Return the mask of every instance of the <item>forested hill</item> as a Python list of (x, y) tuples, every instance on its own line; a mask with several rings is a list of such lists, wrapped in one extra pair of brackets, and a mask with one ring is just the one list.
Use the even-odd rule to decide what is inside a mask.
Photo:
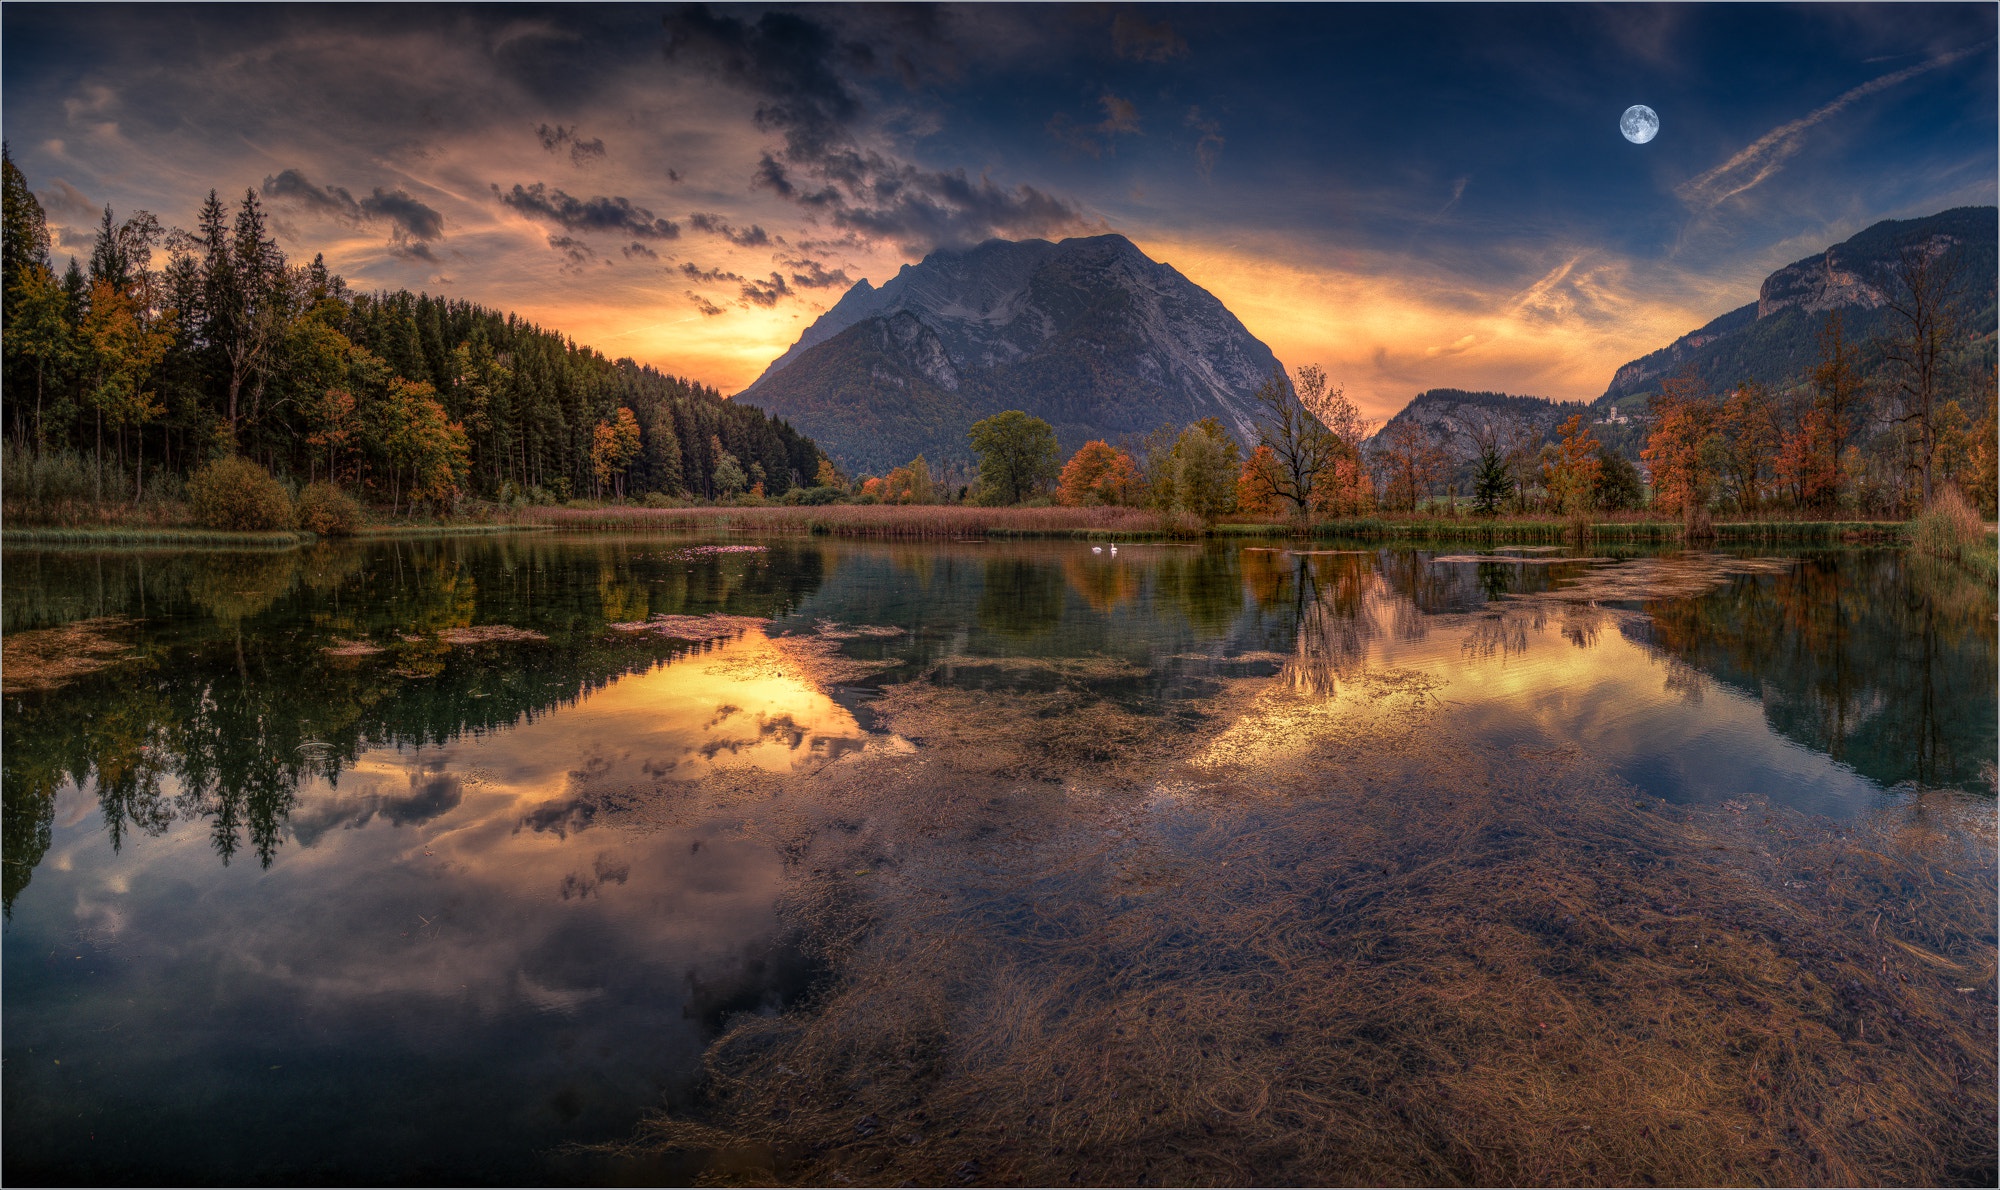
[(210, 196), (191, 231), (170, 230), (145, 211), (118, 220), (108, 208), (87, 266), (72, 258), (64, 275), (54, 273), (43, 211), (17, 167), (5, 161), (4, 432), (18, 449), (79, 452), (136, 498), (147, 475), (183, 471), (231, 448), (286, 477), (327, 477), (382, 499), (555, 498), (611, 491), (716, 494), (761, 483), (769, 496), (812, 481), (822, 456), (814, 442), (756, 408), (725, 400), (714, 389), (623, 359), (614, 361), (558, 332), (475, 304), (407, 292), (355, 294), (319, 260), (293, 265), (270, 235), (255, 191), (231, 207)]
[[(1618, 369), (1598, 404), (1639, 411), (1665, 378), (1691, 365), (1711, 390), (1719, 393), (1751, 379), (1780, 390), (1803, 379), (1818, 359), (1818, 335), (1829, 312), (1839, 311), (1846, 339), (1858, 343), (1880, 340), (1895, 333), (1898, 320), (1887, 304), (1899, 289), (1894, 274), (1903, 250), (1914, 245), (1942, 255), (1955, 277), (1949, 304), (1958, 333), (1955, 353), (1991, 360), (1996, 330), (1996, 245), (2000, 245), (2000, 208), (1964, 206), (1918, 219), (1880, 221), (1845, 241), (1772, 273), (1761, 285), (1757, 299)], [(1879, 352), (1863, 353), (1863, 373), (1873, 373), (1882, 363)], [(1977, 369), (1980, 359), (1969, 359), (1966, 366)]]

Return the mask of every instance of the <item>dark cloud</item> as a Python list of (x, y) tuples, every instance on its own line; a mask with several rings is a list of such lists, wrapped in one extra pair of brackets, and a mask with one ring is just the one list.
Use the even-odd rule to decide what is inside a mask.
[(720, 215), (697, 212), (688, 216), (688, 224), (695, 229), (720, 236), (741, 247), (764, 246), (770, 244), (770, 238), (762, 227), (754, 224), (747, 229), (739, 230), (728, 223)]
[(745, 280), (741, 275), (716, 269), (703, 269), (692, 262), (684, 262), (680, 267), (680, 271), (692, 280), (705, 283), (731, 282), (739, 283)]
[(602, 138), (594, 138), (587, 141), (580, 139), (575, 126), (567, 126), (542, 124), (537, 127), (537, 136), (544, 149), (553, 154), (566, 152), (573, 164), (580, 166), (596, 160), (602, 160), (607, 154)]
[(1140, 120), (1136, 106), (1130, 101), (1107, 92), (1099, 100), (1105, 115), (1104, 120), (1088, 125), (1077, 125), (1066, 113), (1059, 113), (1049, 121), (1045, 131), (1065, 146), (1095, 158), (1107, 151), (1115, 151), (1114, 138), (1119, 135), (1141, 135)]
[(778, 301), (792, 296), (793, 292), (782, 275), (773, 272), (767, 281), (751, 280), (744, 283), (740, 289), (744, 299), (759, 306), (768, 308), (774, 306)]
[(602, 196), (580, 199), (538, 182), (526, 187), (517, 184), (504, 193), (496, 184), (491, 187), (501, 203), (531, 217), (553, 223), (567, 230), (581, 232), (609, 232), (645, 240), (673, 239), (680, 235), (680, 227), (672, 221), (655, 217), (650, 210), (637, 206), (627, 198)]
[(564, 256), (569, 267), (579, 267), (596, 259), (595, 254), (586, 242), (568, 236), (549, 236), (548, 246)]
[(622, 255), (628, 259), (645, 259), (656, 260), (660, 258), (658, 252), (641, 242), (635, 241), (621, 249)]
[(1119, 57), (1133, 60), (1160, 63), (1187, 56), (1188, 45), (1165, 19), (1154, 25), (1135, 12), (1127, 10), (1117, 14), (1112, 27), (1114, 48)]
[(795, 271), (790, 274), (792, 283), (802, 288), (812, 289), (838, 287), (845, 288), (852, 285), (852, 280), (844, 269), (829, 271), (817, 260), (802, 258), (781, 258), (781, 262)]
[(725, 309), (699, 294), (692, 291), (686, 291), (685, 295), (705, 317), (712, 317), (721, 315), (725, 313)]
[(265, 179), (260, 190), (266, 198), (328, 215), (357, 225), (380, 221), (390, 224), (392, 254), (434, 261), (427, 245), (445, 234), (442, 214), (400, 188), (387, 191), (378, 186), (357, 201), (346, 188), (332, 185), (317, 186), (295, 167)]
[(713, 13), (703, 6), (690, 6), (665, 17), (668, 62), (695, 64), (756, 97), (755, 122), (762, 131), (783, 134), (783, 149), (763, 155), (751, 182), (845, 229), (872, 239), (888, 239), (908, 253), (973, 243), (995, 236), (1017, 237), (1056, 234), (1089, 226), (1075, 203), (1029, 186), (1003, 187), (984, 177), (973, 183), (963, 170), (930, 171), (857, 144), (852, 127), (863, 115), (863, 101), (847, 74), (875, 69), (880, 63), (865, 43), (841, 40), (829, 26), (795, 13), (767, 12), (750, 19)]

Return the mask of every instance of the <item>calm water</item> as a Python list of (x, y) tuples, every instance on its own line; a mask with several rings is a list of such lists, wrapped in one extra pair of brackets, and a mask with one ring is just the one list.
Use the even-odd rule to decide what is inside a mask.
[[(880, 686), (919, 677), (1008, 697), (1047, 679), (1019, 658), (1122, 662), (1111, 693), (1126, 707), (1162, 717), (1192, 712), (1226, 678), (1330, 686), (1372, 665), (1435, 676), (1450, 739), (1535, 747), (1579, 744), (1637, 787), (1678, 804), (1756, 799), (1837, 821), (1925, 792), (1991, 810), (1996, 746), (1996, 650), (1993, 594), (1950, 574), (1915, 575), (1893, 551), (1799, 555), (1682, 598), (1607, 589), (1589, 605), (1546, 598), (1551, 589), (1632, 564), (1454, 559), (1399, 548), (1304, 554), (1231, 545), (857, 544), (785, 539), (724, 553), (691, 540), (532, 537), (391, 543), (275, 554), (7, 551), (3, 600), (12, 690), (17, 643), (84, 621), (108, 645), (103, 669), (5, 697), (4, 1174), (11, 1183), (534, 1182), (676, 1176), (673, 1170), (556, 1153), (557, 1145), (622, 1138), (646, 1110), (687, 1095), (704, 1046), (734, 1012), (782, 1012), (816, 977), (778, 926), (785, 858), (760, 827), (766, 809), (711, 792), (746, 769), (799, 770), (884, 740), (869, 704)], [(662, 613), (768, 618), (706, 645), (607, 629)], [(841, 681), (811, 681), (772, 642), (824, 628), (853, 666)], [(507, 624), (543, 637), (451, 643), (452, 628)], [(360, 657), (327, 652), (355, 640), (383, 649)]]

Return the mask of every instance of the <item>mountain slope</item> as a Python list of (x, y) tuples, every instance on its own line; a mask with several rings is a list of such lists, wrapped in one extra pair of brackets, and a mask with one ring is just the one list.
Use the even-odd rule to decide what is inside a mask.
[(1916, 220), (1883, 221), (1824, 251), (1774, 272), (1763, 283), (1757, 300), (1731, 311), (1669, 345), (1618, 368), (1599, 404), (1635, 404), (1659, 390), (1659, 381), (1692, 363), (1711, 389), (1719, 392), (1751, 378), (1781, 388), (1803, 377), (1817, 360), (1817, 336), (1828, 311), (1840, 310), (1848, 339), (1859, 343), (1895, 332), (1895, 317), (1884, 305), (1894, 290), (1892, 270), (1904, 245), (1925, 244), (1955, 252), (1963, 289), (1953, 308), (1962, 330), (1990, 344), (1995, 332), (1996, 241), (2000, 241), (2000, 208), (1966, 206)]
[[(1380, 452), (1391, 429), (1400, 423), (1414, 422), (1426, 429), (1432, 440), (1441, 444), (1450, 462), (1449, 482), (1455, 483), (1462, 494), (1468, 492), (1479, 454), (1475, 433), (1489, 424), (1497, 429), (1500, 442), (1509, 446), (1524, 443), (1537, 447), (1543, 442), (1556, 440), (1556, 430), (1565, 419), (1580, 412), (1590, 421), (1591, 407), (1579, 402), (1558, 402), (1539, 397), (1435, 388), (1419, 394), (1363, 443), (1362, 449), (1371, 459)], [(1592, 427), (1600, 433), (1604, 427)]]
[(964, 433), (973, 420), (1017, 407), (1051, 422), (1066, 453), (1092, 438), (1135, 438), (1157, 427), (1214, 416), (1246, 442), (1255, 435), (1251, 395), (1279, 363), (1219, 301), (1170, 266), (1150, 260), (1121, 235), (1062, 240), (990, 241), (967, 251), (933, 253), (878, 288), (860, 281), (739, 396), (791, 421), (851, 470), (880, 471), (923, 453), (934, 462), (970, 457)]

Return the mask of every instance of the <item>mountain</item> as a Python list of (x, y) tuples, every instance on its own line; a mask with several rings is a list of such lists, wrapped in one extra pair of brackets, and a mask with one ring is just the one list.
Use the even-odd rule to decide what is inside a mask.
[[(1905, 245), (1923, 244), (1956, 252), (1962, 290), (1952, 305), (1960, 328), (1973, 336), (1969, 349), (1990, 355), (1996, 327), (1996, 240), (2000, 240), (2000, 207), (1964, 207), (1913, 220), (1880, 222), (1823, 252), (1777, 270), (1763, 282), (1757, 300), (1733, 310), (1668, 345), (1619, 368), (1597, 405), (1633, 406), (1660, 389), (1659, 382), (1691, 362), (1713, 392), (1721, 392), (1751, 378), (1782, 389), (1804, 378), (1818, 358), (1817, 337), (1828, 311), (1840, 310), (1848, 340), (1859, 343), (1896, 333), (1896, 318), (1885, 304), (1894, 290), (1893, 269)], [(1863, 369), (1871, 369), (1880, 359), (1864, 352)]]
[[(1381, 450), (1387, 434), (1400, 423), (1415, 422), (1427, 430), (1432, 441), (1441, 443), (1450, 461), (1450, 478), (1462, 493), (1468, 493), (1480, 450), (1474, 433), (1489, 424), (1498, 428), (1503, 447), (1526, 442), (1535, 446), (1556, 439), (1558, 426), (1568, 417), (1581, 413), (1590, 421), (1594, 411), (1582, 402), (1558, 402), (1539, 397), (1435, 388), (1419, 394), (1361, 445), (1364, 453), (1372, 458)], [(1601, 438), (1604, 427), (1592, 427)]]
[(965, 432), (972, 422), (1006, 409), (1022, 409), (1052, 423), (1065, 454), (1091, 439), (1134, 439), (1158, 427), (1215, 416), (1244, 442), (1254, 441), (1253, 393), (1280, 364), (1222, 303), (1167, 264), (1153, 261), (1123, 236), (1113, 234), (1064, 240), (988, 241), (970, 250), (934, 252), (877, 288), (864, 279), (852, 288), (736, 399), (756, 404), (808, 434), (849, 470), (878, 473), (923, 453), (933, 463), (970, 458)]

